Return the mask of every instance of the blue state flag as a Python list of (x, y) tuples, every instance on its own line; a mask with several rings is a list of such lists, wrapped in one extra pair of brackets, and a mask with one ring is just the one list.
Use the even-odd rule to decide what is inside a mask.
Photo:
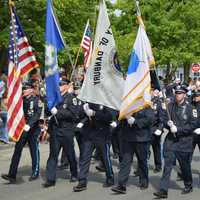
[(45, 37), (46, 41), (45, 48), (45, 72), (46, 90), (47, 100), (49, 109), (51, 109), (62, 101), (62, 97), (60, 92), (59, 85), (60, 79), (58, 67), (57, 54), (58, 51), (65, 48), (65, 43), (62, 36), (58, 23), (58, 22), (54, 13), (51, 0), (47, 0), (46, 24), (46, 30)]

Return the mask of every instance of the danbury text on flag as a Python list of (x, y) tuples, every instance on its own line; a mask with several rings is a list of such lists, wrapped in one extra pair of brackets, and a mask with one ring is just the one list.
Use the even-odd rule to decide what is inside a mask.
[(139, 27), (136, 39), (133, 48), (131, 55), (130, 62), (125, 83), (124, 92), (121, 106), (119, 119), (122, 119), (130, 116), (131, 114), (143, 109), (146, 107), (151, 105), (151, 99), (150, 90), (151, 86), (150, 71), (150, 64), (154, 62), (154, 60), (149, 40), (146, 33), (145, 28), (142, 22), (141, 17), (138, 18), (139, 23)]
[(38, 67), (38, 63), (37, 63), (34, 55), (33, 54), (31, 46), (30, 46), (16, 14), (15, 8), (11, 6), (11, 13), (10, 32), (9, 55), (9, 59), (8, 82), (8, 101), (7, 105), (8, 109), (8, 117), (7, 124), (9, 136), (15, 141), (18, 141), (23, 131), (25, 125), (25, 121), (23, 109), (22, 88), (22, 78), (31, 70), (36, 67)]
[(58, 22), (54, 13), (51, 0), (47, 0), (46, 24), (46, 32), (45, 37), (46, 41), (45, 50), (45, 74), (46, 88), (47, 100), (49, 109), (50, 109), (55, 106), (62, 101), (62, 99), (59, 87), (60, 78), (58, 68), (57, 56), (57, 52), (62, 49), (65, 48), (65, 43), (62, 36), (61, 31), (59, 27)]
[(84, 67), (86, 71), (89, 65), (91, 60), (92, 50), (92, 33), (91, 28), (89, 23), (89, 19), (88, 22), (87, 22), (83, 37), (82, 39), (81, 46), (83, 50), (84, 54)]
[(120, 67), (117, 56), (115, 43), (106, 7), (104, 0), (100, 0), (99, 14), (97, 22), (96, 32), (91, 62), (87, 70), (84, 82), (80, 92), (79, 98), (84, 101), (97, 104), (103, 105), (114, 109), (118, 111), (120, 107), (123, 89), (123, 82), (124, 84), (123, 76), (120, 70)]

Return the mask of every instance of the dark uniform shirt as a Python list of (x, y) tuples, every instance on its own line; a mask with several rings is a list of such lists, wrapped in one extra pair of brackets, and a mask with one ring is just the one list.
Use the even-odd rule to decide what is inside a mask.
[(38, 96), (32, 96), (28, 98), (23, 98), (23, 106), (25, 118), (26, 124), (27, 124), (31, 127), (29, 128), (34, 128), (38, 126), (38, 125), (42, 110), (42, 103), (39, 98)]
[(108, 108), (104, 106), (105, 107), (100, 106), (102, 105), (90, 104), (90, 108), (94, 110), (95, 112), (95, 116), (91, 117), (90, 120), (87, 116), (88, 120), (85, 122), (82, 133), (85, 140), (102, 141), (108, 141), (111, 139), (110, 124), (112, 121), (113, 117), (111, 109)]
[(123, 132), (122, 135), (124, 140), (128, 141), (139, 142), (147, 142), (151, 140), (151, 127), (155, 120), (155, 118), (154, 113), (152, 108), (146, 108), (134, 114), (133, 116), (135, 119), (135, 121), (133, 125), (131, 127), (128, 123), (126, 119), (122, 121), (120, 125)]
[(192, 133), (195, 127), (195, 120), (193, 116), (192, 107), (187, 101), (185, 101), (180, 105), (179, 105), (175, 102), (173, 102), (169, 103), (168, 107), (171, 118), (171, 119), (177, 127), (177, 133), (174, 134), (170, 132), (170, 129), (167, 124), (168, 119), (167, 112), (165, 116), (166, 117), (164, 123), (165, 123), (165, 127), (169, 130), (169, 132), (166, 137), (164, 148), (166, 148), (170, 149), (174, 151), (188, 152), (192, 152), (192, 144), (193, 140)]
[(74, 135), (74, 131), (76, 124), (79, 120), (78, 105), (79, 102), (75, 95), (71, 93), (66, 93), (63, 97), (63, 102), (58, 105), (57, 108), (58, 111), (56, 115), (51, 117), (51, 119), (49, 123), (49, 131), (51, 135), (53, 132), (60, 136), (70, 135)]

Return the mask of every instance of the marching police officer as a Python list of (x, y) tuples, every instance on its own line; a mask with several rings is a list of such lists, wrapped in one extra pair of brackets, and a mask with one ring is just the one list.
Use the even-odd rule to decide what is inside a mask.
[(194, 92), (193, 99), (193, 105), (194, 103), (193, 110), (193, 116), (195, 117), (196, 121), (196, 129), (194, 130), (193, 141), (193, 153), (197, 144), (199, 148), (200, 151), (200, 90), (198, 90)]
[(122, 120), (120, 126), (121, 126), (122, 134), (122, 152), (123, 156), (122, 161), (120, 164), (120, 170), (118, 176), (118, 185), (112, 188), (112, 191), (119, 194), (125, 194), (126, 192), (126, 183), (127, 183), (131, 168), (131, 164), (133, 159), (133, 154), (135, 153), (137, 157), (138, 162), (139, 178), (139, 185), (141, 190), (148, 188), (149, 179), (148, 178), (147, 154), (148, 152), (148, 143), (150, 142), (151, 138), (151, 131), (150, 129), (153, 123), (154, 119), (154, 114), (152, 109), (149, 105), (149, 107), (139, 111), (126, 119)]
[(110, 149), (109, 145), (111, 140), (110, 129), (110, 124), (112, 121), (112, 115), (110, 111), (107, 107), (101, 105), (93, 104), (89, 104), (87, 103), (83, 105), (83, 107), (84, 111), (87, 116), (87, 121), (84, 122), (82, 133), (82, 142), (81, 149), (82, 151), (79, 162), (79, 166), (80, 170), (79, 175), (79, 181), (78, 185), (73, 188), (74, 193), (75, 192), (79, 192), (87, 189), (87, 179), (89, 171), (90, 163), (93, 151), (94, 151), (95, 147), (99, 149), (101, 152), (103, 162), (105, 167), (106, 175), (106, 181), (103, 186), (105, 187), (109, 187), (113, 185), (114, 183), (114, 177), (111, 160), (110, 159)]
[(63, 147), (64, 152), (69, 162), (71, 175), (70, 182), (75, 182), (77, 179), (77, 163), (75, 154), (74, 143), (74, 129), (76, 124), (79, 117), (77, 113), (77, 100), (73, 92), (73, 85), (67, 81), (61, 81), (61, 85), (60, 88), (62, 97), (63, 95), (63, 100), (60, 104), (55, 107), (51, 109), (52, 116), (49, 122), (49, 126), (48, 131), (50, 135), (50, 152), (46, 168), (46, 181), (43, 185), (43, 187), (47, 187), (54, 186), (56, 182), (56, 171), (59, 153), (61, 148)]
[(154, 161), (155, 165), (154, 172), (156, 173), (161, 171), (162, 169), (161, 151), (161, 136), (163, 127), (162, 118), (162, 105), (161, 107), (162, 102), (159, 96), (159, 90), (154, 90), (153, 93), (152, 101), (153, 105), (153, 109), (155, 117), (155, 119), (153, 125), (151, 129), (152, 133), (152, 136), (151, 143), (154, 155)]
[(39, 153), (38, 142), (40, 131), (39, 124), (39, 120), (41, 115), (42, 109), (42, 104), (39, 98), (35, 93), (35, 91), (31, 82), (27, 82), (23, 88), (23, 107), (25, 118), (26, 124), (24, 128), (24, 130), (19, 140), (15, 145), (15, 149), (12, 157), (10, 166), (8, 174), (2, 174), (2, 178), (11, 182), (11, 183), (15, 183), (16, 182), (16, 178), (18, 167), (20, 160), (22, 151), (24, 146), (28, 143), (32, 160), (32, 174), (29, 179), (29, 181), (31, 181), (37, 179), (39, 175)]
[(186, 100), (187, 87), (184, 85), (178, 85), (175, 89), (175, 101), (169, 103), (165, 114), (165, 118), (167, 123), (164, 123), (164, 127), (168, 129), (169, 131), (165, 139), (163, 149), (163, 153), (165, 161), (163, 173), (160, 183), (160, 190), (153, 194), (158, 198), (167, 198), (168, 194), (169, 182), (171, 173), (175, 160), (177, 159), (179, 163), (185, 187), (182, 191), (182, 194), (186, 194), (192, 192), (193, 188), (192, 183), (191, 160), (191, 155), (193, 148), (193, 140), (192, 133), (195, 126), (195, 122), (192, 111), (192, 107)]

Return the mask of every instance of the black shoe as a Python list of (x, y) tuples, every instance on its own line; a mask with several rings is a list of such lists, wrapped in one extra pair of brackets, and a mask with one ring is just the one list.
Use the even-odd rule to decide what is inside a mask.
[(105, 168), (102, 166), (100, 165), (95, 167), (96, 169), (97, 170), (101, 172), (105, 172)]
[(76, 178), (78, 177), (72, 176), (71, 175), (70, 182), (77, 182), (78, 179)]
[(124, 186), (119, 185), (112, 187), (111, 190), (116, 193), (119, 194), (126, 194), (126, 187)]
[(168, 198), (168, 195), (167, 191), (161, 190), (152, 194), (155, 194), (153, 195), (159, 198), (160, 199)]
[(29, 177), (29, 181), (33, 181), (39, 178), (39, 175), (33, 175)]
[(158, 173), (162, 171), (162, 168), (160, 167), (156, 167), (153, 171), (154, 173)]
[(79, 192), (83, 191), (87, 189), (87, 184), (85, 183), (81, 183), (79, 182), (77, 186), (73, 187), (73, 191), (75, 192)]
[(55, 181), (46, 181), (46, 182), (42, 184), (44, 188), (46, 188), (50, 187), (55, 186)]
[(113, 155), (113, 159), (118, 159), (119, 157), (117, 153), (114, 153)]
[(16, 178), (9, 176), (11, 175), (6, 174), (2, 174), (1, 177), (5, 180), (7, 180), (11, 183), (16, 183)]
[(182, 174), (178, 172), (177, 174), (177, 178), (176, 181), (182, 181), (183, 180), (182, 175)]
[(134, 175), (132, 176), (137, 177), (139, 176), (139, 171), (137, 170), (133, 172)]
[(61, 164), (57, 166), (58, 171), (59, 170), (63, 170), (68, 169), (69, 165), (68, 163), (63, 163), (65, 164)]
[(188, 188), (184, 188), (181, 193), (182, 194), (187, 194), (193, 192), (193, 188), (191, 187), (186, 187)]
[(141, 191), (142, 190), (148, 189), (148, 185), (146, 184), (141, 184), (140, 187)]
[(103, 187), (106, 187), (104, 188), (109, 187), (110, 187), (114, 185), (114, 179), (107, 179), (105, 183), (104, 182)]

